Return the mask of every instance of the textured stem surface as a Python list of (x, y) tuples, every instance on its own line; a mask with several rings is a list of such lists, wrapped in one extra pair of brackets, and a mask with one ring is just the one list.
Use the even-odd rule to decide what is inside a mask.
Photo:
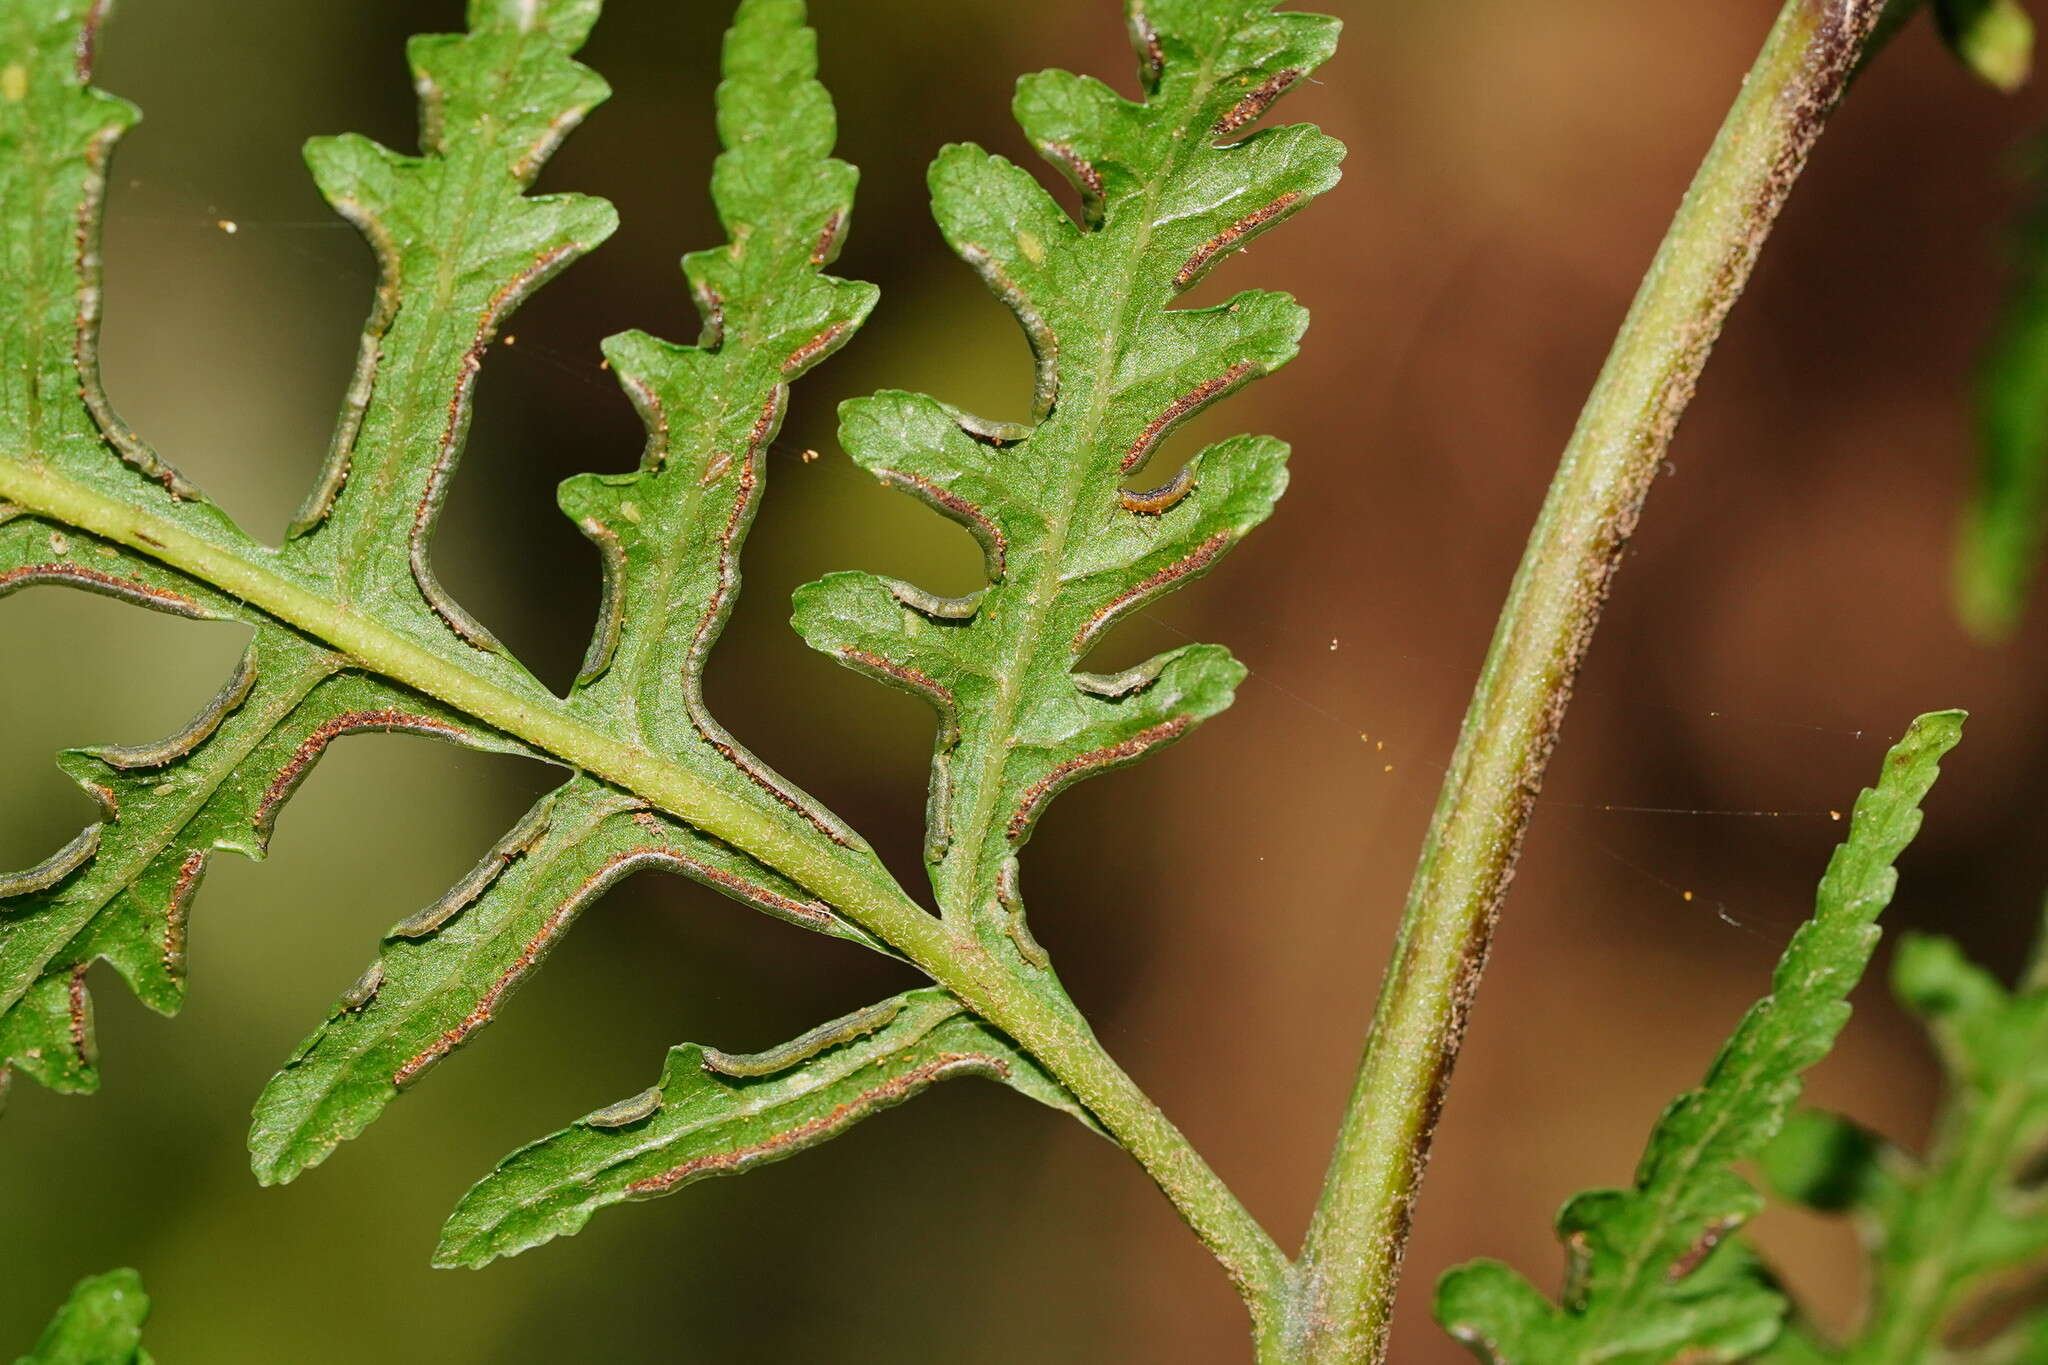
[(1647, 276), (1566, 450), (1503, 609), (1423, 850), (1363, 1060), (1307, 1244), (1295, 1330), (1307, 1362), (1382, 1361), (1398, 1273), (1432, 1135), (1501, 904), (1567, 703), (1618, 562), (1720, 328), (1882, 10), (1882, 0), (1789, 0), (1686, 197)]

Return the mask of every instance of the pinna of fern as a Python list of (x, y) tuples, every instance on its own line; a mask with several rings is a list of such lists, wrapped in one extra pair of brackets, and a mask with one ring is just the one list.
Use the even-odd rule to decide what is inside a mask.
[[(376, 252), (382, 278), (326, 467), (280, 549), (256, 543), (118, 420), (97, 379), (98, 219), (110, 149), (135, 112), (89, 85), (100, 8), (70, 0), (8, 0), (5, 39), (27, 55), (25, 98), (0, 107), (4, 200), (58, 210), (7, 216), (6, 287), (26, 303), (9, 321), (0, 436), (0, 592), (55, 582), (254, 628), (249, 652), (214, 704), (164, 744), (65, 755), (105, 817), (43, 865), (0, 880), (0, 1065), (64, 1090), (97, 1083), (86, 971), (105, 957), (146, 1003), (168, 1013), (183, 997), (187, 912), (215, 849), (261, 856), (280, 811), (331, 743), (350, 732), (395, 730), (555, 761), (571, 771), (443, 899), (394, 925), (380, 955), (262, 1094), (250, 1140), (259, 1177), (287, 1181), (319, 1162), (490, 1022), (586, 907), (627, 873), (653, 867), (690, 877), (780, 920), (909, 958), (940, 980), (750, 1058), (678, 1048), (660, 1084), (516, 1155), (465, 1200), (440, 1259), (472, 1265), (579, 1226), (591, 1209), (787, 1155), (951, 1075), (986, 1075), (1113, 1132), (1151, 1165), (1180, 1139), (1107, 1061), (1070, 1064), (1092, 1042), (1021, 917), (1016, 855), (1051, 799), (1067, 785), (1143, 756), (1227, 704), (1241, 669), (1218, 647), (1192, 646), (1112, 677), (1075, 670), (1122, 615), (1205, 572), (1269, 510), (1283, 483), (1279, 443), (1244, 437), (1212, 447), (1151, 488), (1131, 487), (1176, 426), (1291, 356), (1306, 316), (1286, 297), (1248, 292), (1206, 309), (1171, 306), (1205, 274), (1335, 181), (1340, 148), (1310, 127), (1257, 128), (1270, 107), (1331, 52), (1337, 24), (1251, 0), (1142, 0), (1129, 10), (1147, 98), (1053, 71), (1020, 85), (1019, 120), (1084, 198), (1077, 223), (1022, 169), (968, 147), (947, 148), (932, 175), (945, 235), (1023, 322), (1040, 370), (1031, 423), (988, 422), (906, 394), (849, 404), (845, 440), (862, 464), (969, 527), (988, 551), (988, 587), (957, 602), (861, 575), (838, 575), (800, 595), (799, 629), (845, 663), (923, 695), (942, 711), (928, 841), (944, 926), (904, 896), (852, 828), (744, 748), (705, 708), (701, 672), (740, 591), (739, 560), (794, 381), (853, 336), (874, 290), (827, 275), (850, 219), (854, 171), (830, 157), (835, 125), (799, 0), (743, 0), (726, 45), (713, 195), (730, 240), (684, 260), (703, 323), (697, 345), (615, 336), (605, 353), (649, 434), (638, 470), (569, 479), (560, 503), (600, 553), (606, 592), (586, 662), (567, 698), (552, 697), (435, 579), (431, 539), (466, 440), (476, 374), (512, 309), (612, 231), (611, 208), (584, 195), (527, 193), (550, 153), (606, 91), (573, 57), (597, 17), (598, 0), (472, 0), (467, 34), (416, 39), (409, 51), (423, 106), (420, 156), (350, 137), (315, 139), (306, 153), (322, 192)], [(1204, 1235), (1270, 1282), (1271, 1244), (1211, 1189)]]
[[(1272, 13), (1270, 4), (1196, 2), (1131, 8), (1150, 99), (1125, 102), (1100, 83), (1054, 71), (1020, 82), (1016, 112), (1028, 136), (1081, 192), (1085, 221), (1076, 224), (1029, 172), (971, 146), (947, 147), (931, 170), (934, 209), (949, 243), (1016, 315), (1037, 360), (1032, 422), (1015, 424), (973, 416), (928, 397), (890, 392), (844, 405), (841, 439), (862, 467), (962, 525), (982, 546), (988, 583), (954, 600), (871, 574), (841, 573), (798, 591), (795, 624), (809, 642), (852, 668), (928, 701), (938, 716), (925, 846), (941, 913), (1056, 1011), (1075, 1013), (1022, 914), (1017, 855), (1046, 804), (1066, 785), (1139, 759), (1227, 704), (1242, 670), (1219, 646), (1189, 646), (1110, 678), (1073, 670), (1121, 615), (1201, 574), (1267, 513), (1284, 483), (1279, 442), (1244, 437), (1204, 450), (1160, 490), (1136, 494), (1121, 488), (1177, 424), (1290, 356), (1306, 315), (1285, 297), (1251, 292), (1202, 311), (1167, 306), (1211, 266), (1335, 181), (1339, 145), (1309, 127), (1247, 132), (1286, 88), (1330, 54), (1337, 24), (1317, 16)], [(952, 1074), (987, 1074), (1095, 1124), (1023, 1054), (989, 1051), (989, 1027), (933, 991), (912, 991), (835, 1022), (738, 1071), (716, 1051), (677, 1048), (658, 1086), (513, 1154), (464, 1198), (440, 1245), (443, 1263), (473, 1264), (582, 1227), (596, 1208), (779, 1158)]]

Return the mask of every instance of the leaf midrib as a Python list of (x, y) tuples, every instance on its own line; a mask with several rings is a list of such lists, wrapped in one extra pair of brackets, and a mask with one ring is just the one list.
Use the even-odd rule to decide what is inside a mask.
[[(1060, 596), (1078, 499), (1095, 471), (1086, 461), (1075, 460), (1064, 485), (1061, 515), (1052, 519), (1046, 557), (1003, 655), (1003, 666), (996, 670), (994, 714), (986, 732), (994, 738), (983, 747), (973, 788), (976, 795), (970, 819), (960, 824), (960, 852), (948, 854), (940, 896), (941, 911), (948, 919), (973, 917), (980, 907), (977, 892), (986, 875), (985, 850), (1000, 814), (993, 808), (1004, 766), (1016, 745), (1016, 713), (1026, 684), (1038, 675), (1029, 666), (1043, 649), (1044, 623)], [(1214, 87), (1214, 56), (1206, 52), (1188, 99), (1178, 108), (1165, 169), (1147, 184), (1140, 201), (1144, 210), (1118, 268), (1117, 326), (1109, 332), (1089, 391), (1084, 434), (1073, 443), (1090, 457), (1098, 452), (1109, 409), (1107, 394), (1115, 378), (1140, 306), (1136, 296), (1143, 281), (1136, 267), (1148, 250), (1156, 225), (1154, 211), (1163, 192), (1186, 165), (1190, 120)], [(1078, 240), (1085, 242), (1097, 239), (1092, 231)]]

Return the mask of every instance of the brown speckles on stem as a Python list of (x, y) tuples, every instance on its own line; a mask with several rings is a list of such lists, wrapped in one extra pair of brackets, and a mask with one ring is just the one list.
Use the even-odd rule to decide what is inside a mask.
[(1217, 532), (1185, 556), (1150, 575), (1095, 611), (1076, 634), (1072, 647), (1076, 654), (1081, 653), (1111, 624), (1129, 610), (1161, 592), (1205, 570), (1225, 551), (1235, 538), (1232, 532)]
[(879, 1110), (908, 1099), (937, 1081), (968, 1074), (1008, 1077), (1008, 1064), (997, 1056), (972, 1053), (948, 1053), (876, 1085), (818, 1117), (751, 1144), (690, 1159), (659, 1174), (635, 1181), (624, 1187), (627, 1196), (644, 1197), (665, 1193), (695, 1179), (743, 1170), (822, 1142)]
[(1059, 764), (1025, 791), (1018, 807), (1007, 822), (1006, 835), (1013, 844), (1020, 843), (1028, 833), (1045, 804), (1062, 790), (1089, 775), (1133, 761), (1155, 747), (1179, 738), (1193, 725), (1193, 716), (1183, 714), (1145, 729), (1117, 743), (1078, 755)]
[(1175, 399), (1148, 424), (1129, 447), (1120, 464), (1121, 473), (1128, 474), (1143, 464), (1155, 448), (1174, 428), (1209, 404), (1257, 375), (1261, 368), (1251, 361), (1241, 361)]
[(1315, 1363), (1382, 1359), (1408, 1215), (1426, 1167), (1433, 1128), (1549, 755), (1621, 555), (1714, 342), (1882, 7), (1881, 0), (1789, 0), (1665, 240), (1572, 438), (1517, 576), (1463, 730), (1409, 899), (1401, 940), (1305, 1252), (1304, 1311), (1325, 1322), (1304, 1358)]
[(1249, 92), (1213, 125), (1210, 136), (1218, 139), (1229, 136), (1260, 118), (1273, 104), (1306, 73), (1298, 69), (1286, 68), (1272, 74)]
[(1278, 223), (1307, 202), (1299, 192), (1288, 191), (1268, 204), (1240, 218), (1207, 240), (1192, 253), (1173, 278), (1175, 289), (1184, 290), (1200, 279), (1223, 255), (1240, 247), (1248, 240)]

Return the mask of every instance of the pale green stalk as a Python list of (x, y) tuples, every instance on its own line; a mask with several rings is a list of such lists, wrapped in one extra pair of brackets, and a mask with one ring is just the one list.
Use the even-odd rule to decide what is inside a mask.
[(1508, 597), (1424, 846), (1361, 1067), (1307, 1242), (1289, 1360), (1328, 1365), (1383, 1361), (1397, 1278), (1433, 1132), (1502, 902), (1545, 768), (1615, 569), (1724, 318), (1750, 275), (1756, 256), (1883, 10), (1883, 0), (1789, 0), (1669, 230), (1564, 454)]

